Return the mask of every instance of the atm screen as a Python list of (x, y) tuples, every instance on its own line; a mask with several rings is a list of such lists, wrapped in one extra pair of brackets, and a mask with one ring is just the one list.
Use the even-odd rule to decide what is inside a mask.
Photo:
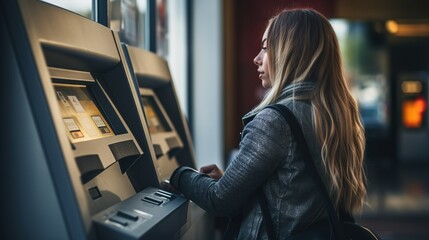
[(146, 117), (148, 124), (150, 133), (153, 134), (167, 132), (171, 131), (171, 129), (169, 128), (167, 123), (161, 112), (159, 107), (155, 100), (152, 96), (142, 96), (143, 106)]
[(59, 84), (54, 84), (55, 91), (60, 108), (62, 118), (67, 130), (69, 137), (73, 143), (106, 137), (115, 135), (105, 118), (95, 103), (92, 96), (85, 85)]

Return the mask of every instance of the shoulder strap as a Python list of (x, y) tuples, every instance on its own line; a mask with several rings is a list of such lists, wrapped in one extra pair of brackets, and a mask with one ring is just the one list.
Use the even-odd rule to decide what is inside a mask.
[[(265, 107), (277, 110), (282, 115), (289, 125), (292, 133), (298, 142), (297, 146), (301, 152), (307, 155), (304, 159), (305, 159), (305, 163), (311, 173), (315, 182), (318, 187), (321, 194), (323, 198), (325, 206), (331, 225), (333, 228), (337, 239), (345, 239), (341, 224), (339, 220), (328, 193), (319, 174), (311, 157), (310, 152), (300, 125), (291, 110), (285, 106), (280, 104), (276, 104)], [(266, 218), (265, 215), (264, 213), (264, 218)], [(273, 229), (272, 225), (270, 228)], [(260, 207), (263, 209), (265, 207)], [(271, 222), (271, 217), (269, 221)], [(263, 197), (265, 198), (265, 194)]]
[(274, 227), (270, 214), (266, 197), (263, 191), (262, 187), (258, 190), (257, 194), (261, 209), (263, 215), (263, 219), (265, 222), (266, 229), (268, 237), (269, 240), (277, 240), (276, 233), (275, 235)]

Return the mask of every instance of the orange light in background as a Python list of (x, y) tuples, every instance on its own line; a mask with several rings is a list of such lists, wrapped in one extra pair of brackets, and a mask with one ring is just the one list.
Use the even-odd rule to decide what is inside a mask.
[(386, 21), (385, 26), (386, 30), (391, 34), (397, 36), (401, 36), (406, 37), (404, 36), (413, 37), (425, 37), (429, 36), (429, 22), (426, 20), (421, 20), (419, 21), (415, 20), (401, 21), (390, 20)]
[(410, 100), (406, 100), (403, 102), (402, 109), (402, 113), (403, 125), (408, 128), (420, 128), (423, 123), (423, 114), (426, 110), (426, 104), (425, 100), (421, 97), (418, 97), (420, 98)]
[(405, 93), (410, 94), (421, 93), (422, 91), (422, 83), (419, 81), (404, 81), (401, 85), (402, 92)]
[(389, 30), (387, 31), (393, 34), (397, 33), (399, 28), (397, 22), (393, 20), (388, 20), (390, 21), (387, 21), (385, 25), (386, 25), (386, 29)]

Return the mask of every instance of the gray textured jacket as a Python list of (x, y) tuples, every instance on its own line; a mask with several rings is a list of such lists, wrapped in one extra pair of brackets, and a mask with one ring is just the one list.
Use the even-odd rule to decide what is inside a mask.
[[(256, 195), (256, 191), (262, 186), (268, 202), (270, 213), (278, 239), (285, 239), (293, 233), (301, 231), (314, 222), (326, 217), (324, 210), (323, 201), (313, 180), (306, 168), (300, 153), (296, 151), (296, 142), (286, 121), (279, 112), (272, 109), (264, 109), (256, 114), (247, 114), (242, 118), (245, 124), (238, 154), (230, 163), (221, 179), (217, 182), (204, 174), (186, 170), (172, 175), (171, 183), (186, 196), (208, 212), (218, 215), (231, 217), (241, 215), (242, 220), (237, 239), (268, 239), (265, 226), (262, 221), (262, 215)], [(284, 104), (291, 109), (301, 125), (313, 158), (321, 173), (321, 166), (320, 147), (316, 142), (311, 120), (311, 105), (300, 101), (291, 101), (292, 96), (312, 89), (312, 84), (300, 85), (299, 91), (292, 92), (292, 86), (285, 88), (280, 97), (278, 103)]]

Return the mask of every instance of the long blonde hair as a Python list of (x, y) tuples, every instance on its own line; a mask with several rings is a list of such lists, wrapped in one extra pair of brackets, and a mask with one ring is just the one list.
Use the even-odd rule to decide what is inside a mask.
[(342, 205), (346, 211), (352, 212), (361, 208), (366, 194), (365, 175), (363, 165), (365, 142), (364, 130), (359, 115), (357, 104), (351, 94), (344, 76), (338, 43), (335, 33), (327, 19), (315, 10), (309, 9), (295, 9), (283, 11), (269, 21), (267, 40), (267, 50), (269, 65), (269, 73), (272, 83), (272, 87), (263, 100), (253, 111), (258, 111), (269, 104), (276, 102), (282, 90), (291, 83), (301, 83), (305, 81), (314, 81), (314, 89), (310, 95), (299, 97), (311, 100), (312, 108), (312, 120), (315, 131), (321, 146), (323, 165), (327, 173), (331, 178), (332, 185), (328, 189), (336, 206)]

